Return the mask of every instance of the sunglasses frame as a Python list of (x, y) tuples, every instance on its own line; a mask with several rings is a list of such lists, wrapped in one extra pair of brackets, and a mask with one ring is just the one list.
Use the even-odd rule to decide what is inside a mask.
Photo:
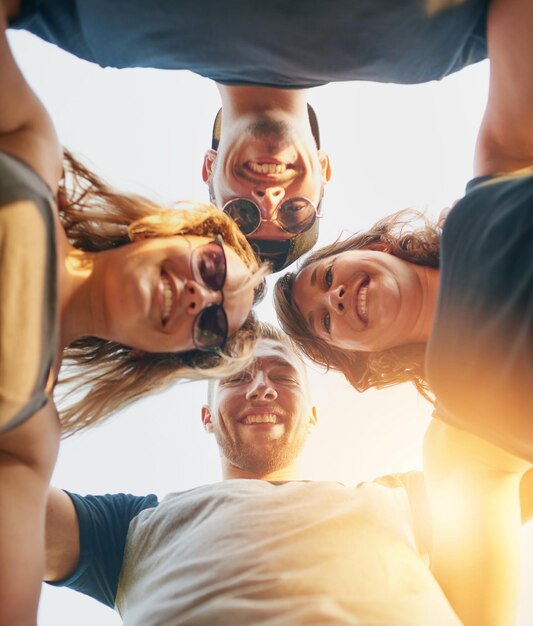
[[(193, 321), (192, 337), (195, 348), (200, 351), (209, 352), (215, 350), (223, 349), (227, 341), (229, 329), (228, 317), (223, 306), (224, 300), (223, 288), (227, 277), (227, 260), (223, 245), (223, 239), (221, 235), (217, 234), (213, 240), (206, 244), (199, 246), (192, 251), (190, 263), (191, 273), (195, 281), (198, 282), (198, 276), (202, 284), (211, 291), (220, 291), (221, 295), (221, 302), (217, 304), (212, 304), (202, 308), (195, 317)], [(214, 289), (207, 284), (199, 271), (195, 271), (194, 262), (202, 248), (212, 245), (213, 244), (219, 245), (224, 261), (224, 275), (221, 282), (220, 288)], [(210, 309), (213, 314), (213, 308), (222, 312), (226, 325), (225, 331), (221, 341), (218, 345), (205, 346), (199, 345), (196, 340), (196, 333), (202, 316)]]
[[(262, 217), (261, 210), (257, 203), (249, 198), (241, 197), (234, 198), (225, 203), (223, 208), (223, 212), (236, 221), (227, 210), (228, 206), (233, 202), (246, 201), (256, 209), (259, 220), (257, 226), (251, 231), (247, 233), (242, 232), (247, 237), (251, 235), (257, 231), (261, 225), (262, 222), (269, 222), (276, 223), (285, 232), (295, 236), (303, 233), (309, 230), (321, 216), (319, 215), (318, 208), (310, 199), (304, 196), (293, 196), (295, 197), (288, 198), (279, 204), (276, 208), (272, 219), (265, 219)], [(311, 222), (305, 229), (295, 232), (293, 232), (284, 227), (277, 217), (284, 204), (295, 201), (298, 200), (303, 200), (308, 203), (314, 210), (314, 218)]]

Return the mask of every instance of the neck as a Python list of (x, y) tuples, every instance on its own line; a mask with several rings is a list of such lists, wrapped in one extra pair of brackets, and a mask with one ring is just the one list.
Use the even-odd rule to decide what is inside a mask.
[(222, 458), (222, 470), (223, 480), (240, 479), (250, 479), (270, 481), (285, 481), (300, 480), (299, 464), (295, 461), (286, 467), (270, 471), (260, 472), (255, 472), (240, 468), (233, 465)]
[(60, 291), (59, 295), (61, 347), (64, 348), (77, 339), (86, 336), (102, 336), (102, 331), (94, 321), (103, 319), (102, 311), (95, 311), (95, 303), (99, 300), (92, 297), (93, 287), (93, 276), (98, 265), (97, 257), (99, 253), (89, 253), (72, 247), (68, 242), (64, 233), (60, 233), (58, 249), (61, 253), (62, 261), (59, 265), (59, 279)]
[(438, 269), (425, 266), (417, 266), (417, 270), (422, 288), (422, 297), (420, 313), (413, 329), (411, 341), (414, 343), (426, 343), (429, 338), (435, 314), (437, 302), (440, 278), (440, 273)]
[(221, 97), (224, 115), (222, 120), (223, 124), (246, 115), (265, 112), (274, 110), (283, 112), (290, 116), (299, 117), (303, 115), (304, 119), (308, 119), (307, 104), (307, 90), (299, 89), (284, 89), (254, 86), (231, 86), (216, 84)]

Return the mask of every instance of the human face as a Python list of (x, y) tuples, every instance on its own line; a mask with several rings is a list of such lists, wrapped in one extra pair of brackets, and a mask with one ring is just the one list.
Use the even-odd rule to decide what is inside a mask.
[(305, 442), (308, 433), (315, 423), (314, 407), (310, 405), (305, 374), (302, 363), (282, 344), (273, 340), (263, 339), (258, 341), (252, 366), (238, 374), (218, 383), (213, 407), (204, 407), (203, 420), (207, 430), (214, 433), (223, 458), (226, 462), (243, 471), (253, 473), (259, 477), (267, 473), (284, 469), (296, 461)]
[(384, 350), (415, 341), (414, 330), (419, 327), (423, 301), (422, 284), (420, 277), (420, 267), (385, 252), (370, 250), (352, 250), (327, 257), (304, 268), (296, 278), (293, 290), (293, 302), (315, 336), (338, 348), (371, 352)]
[(226, 259), (226, 277), (222, 291), (210, 289), (202, 280), (198, 273), (194, 274), (191, 265), (191, 256), (194, 250), (213, 241), (205, 237), (193, 237), (175, 236), (146, 239), (110, 251), (105, 260), (105, 272), (100, 271), (98, 275), (101, 279), (105, 321), (109, 338), (128, 346), (149, 352), (180, 352), (194, 349), (193, 328), (197, 315), (207, 307), (222, 303), (227, 317), (229, 334), (233, 333), (242, 325), (249, 313), (253, 299), (253, 286), (242, 287), (252, 274), (232, 249), (223, 246)]
[(326, 155), (316, 148), (316, 144), (309, 129), (298, 128), (284, 120), (278, 120), (266, 117), (233, 126), (221, 139), (218, 151), (211, 150), (207, 152), (204, 162), (203, 176), (206, 183), (210, 178), (217, 205), (223, 208), (228, 202), (238, 198), (249, 199), (259, 207), (262, 220), (258, 228), (247, 237), (251, 240), (283, 240), (293, 238), (293, 234), (284, 230), (276, 220), (276, 213), (283, 202), (289, 199), (300, 197), (308, 198), (315, 207), (320, 203), (323, 185), (330, 177), (329, 161)]

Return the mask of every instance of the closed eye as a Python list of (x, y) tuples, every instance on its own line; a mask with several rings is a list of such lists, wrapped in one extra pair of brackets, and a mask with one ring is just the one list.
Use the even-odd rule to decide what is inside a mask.
[(277, 382), (289, 384), (297, 383), (297, 381), (292, 377), (290, 376), (276, 375), (270, 377)]

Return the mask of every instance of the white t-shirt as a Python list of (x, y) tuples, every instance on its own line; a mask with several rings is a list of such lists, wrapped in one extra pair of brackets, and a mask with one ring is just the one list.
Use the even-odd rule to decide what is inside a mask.
[(228, 480), (165, 497), (157, 507), (143, 510), (129, 524), (123, 563), (116, 596), (116, 606), (127, 626), (170, 626), (179, 624), (221, 626), (246, 625), (278, 626), (339, 624), (365, 626), (458, 626), (460, 622), (431, 573), (419, 537), (415, 537), (413, 514), (406, 490), (402, 487), (390, 488), (376, 483), (365, 483), (354, 489), (335, 482), (291, 482), (275, 484), (259, 480)]

